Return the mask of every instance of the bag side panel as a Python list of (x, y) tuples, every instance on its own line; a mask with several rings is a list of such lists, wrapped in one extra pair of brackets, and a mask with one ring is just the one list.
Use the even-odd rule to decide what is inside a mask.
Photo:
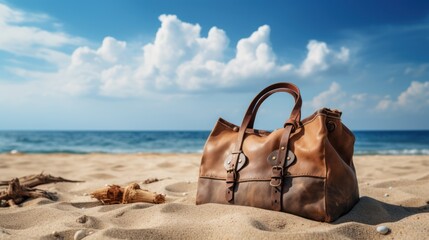
[(233, 131), (233, 129), (222, 122), (225, 120), (218, 120), (213, 129), (206, 142), (203, 152), (200, 167), (199, 176), (202, 176), (218, 178), (222, 177), (225, 179), (226, 175), (226, 171), (224, 167), (224, 161), (227, 157), (232, 151), (235, 143), (237, 139), (238, 132)]
[[(217, 189), (213, 189), (213, 186), (205, 181), (201, 181), (201, 176), (219, 178), (219, 176), (225, 175), (225, 170), (223, 166), (223, 162), (226, 157), (230, 153), (233, 146), (231, 143), (237, 138), (237, 132), (234, 132), (232, 128), (222, 122), (225, 120), (219, 119), (216, 123), (205, 144), (200, 165), (198, 185), (196, 199), (196, 204), (208, 203), (213, 191), (217, 191)], [(221, 198), (225, 199), (224, 194)], [(224, 191), (226, 188), (224, 185), (223, 187)]]
[(350, 210), (356, 203), (359, 199), (359, 195), (358, 184), (353, 163), (354, 137), (349, 131), (344, 129), (344, 126), (339, 119), (334, 119), (328, 118), (327, 121), (333, 121), (336, 126), (333, 132), (328, 132), (326, 129), (327, 135), (325, 147), (326, 151), (327, 176), (326, 195), (326, 210), (327, 212), (326, 221), (329, 222), (333, 221)]
[(325, 185), (325, 178), (303, 177), (294, 177), (292, 178), (286, 178), (283, 188), (282, 205), (283, 211), (289, 213), (319, 221), (324, 221), (325, 217), (325, 195), (324, 191)]

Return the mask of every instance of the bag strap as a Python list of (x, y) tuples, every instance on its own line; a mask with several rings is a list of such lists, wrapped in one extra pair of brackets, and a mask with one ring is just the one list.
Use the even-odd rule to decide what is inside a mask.
[[(298, 93), (291, 89), (288, 89), (285, 88), (281, 89), (275, 89), (269, 92), (268, 92), (260, 98), (260, 99), (257, 103), (253, 111), (252, 117), (248, 126), (246, 127), (249, 128), (254, 128), (254, 124), (256, 117), (258, 111), (264, 100), (273, 94), (279, 92), (286, 92), (290, 94), (294, 97), (295, 101), (295, 104), (297, 104), (296, 100), (298, 99)], [(302, 118), (301, 117), (300, 115), (301, 113), (300, 111), (299, 114), (298, 119)], [(284, 125), (286, 125), (287, 119)]]
[[(280, 144), (278, 154), (278, 158), (280, 161), (279, 165), (273, 167), (273, 172), (271, 184), (274, 188), (281, 187), (281, 181), (283, 174), (283, 168), (288, 148), (289, 135), (296, 129), (300, 122), (302, 101), (299, 89), (293, 83), (280, 82), (282, 83), (276, 83), (269, 86), (262, 90), (253, 100), (250, 104), (246, 112), (239, 130), (236, 144), (232, 153), (232, 158), (227, 171), (226, 182), (227, 187), (226, 192), (226, 201), (231, 202), (235, 196), (233, 195), (236, 178), (236, 169), (239, 156), (242, 152), (242, 146), (246, 129), (253, 124), (257, 111), (264, 100), (274, 93), (279, 92), (289, 92), (295, 99), (295, 103), (290, 116), (284, 126), (286, 130), (283, 135)], [(278, 198), (276, 203), (281, 205)], [(278, 206), (273, 206), (274, 210), (278, 208)], [(276, 194), (276, 196), (282, 196), (280, 195)]]

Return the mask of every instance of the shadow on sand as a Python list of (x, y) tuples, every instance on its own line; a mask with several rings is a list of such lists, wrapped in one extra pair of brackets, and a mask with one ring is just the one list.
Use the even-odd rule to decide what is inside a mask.
[(360, 200), (349, 213), (336, 220), (333, 224), (338, 224), (350, 222), (356, 222), (371, 225), (377, 225), (381, 223), (391, 222), (395, 222), (413, 215), (421, 213), (429, 213), (429, 203), (423, 206), (417, 207), (407, 207), (385, 203), (370, 197), (364, 196), (360, 198)]

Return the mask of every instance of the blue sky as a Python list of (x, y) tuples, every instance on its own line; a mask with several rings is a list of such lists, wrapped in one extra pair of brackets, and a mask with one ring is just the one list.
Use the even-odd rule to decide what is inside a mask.
[[(293, 82), (301, 88), (304, 103), (302, 111), (305, 117), (323, 106), (343, 110), (343, 122), (353, 130), (394, 129), (428, 129), (429, 107), (429, 2), (425, 1), (178, 1), (58, 1), (49, 0), (29, 1), (0, 1), (0, 129), (69, 130), (210, 130), (219, 116), (239, 125), (249, 102), (262, 88), (272, 83), (282, 81)], [(292, 102), (287, 94), (277, 94), (265, 102), (257, 118), (256, 128), (271, 129), (280, 127), (289, 114)]]

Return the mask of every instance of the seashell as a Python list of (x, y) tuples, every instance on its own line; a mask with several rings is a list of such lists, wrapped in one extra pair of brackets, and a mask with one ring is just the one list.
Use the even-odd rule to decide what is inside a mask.
[(79, 230), (74, 234), (74, 238), (72, 239), (76, 240), (80, 240), (84, 238), (85, 236), (86, 238), (86, 234), (84, 230)]
[(382, 226), (378, 226), (376, 229), (377, 232), (381, 234), (386, 235), (388, 232), (389, 234), (390, 229), (388, 227), (381, 225)]
[(387, 192), (386, 194), (385, 192), (384, 197), (389, 197), (390, 196)]

